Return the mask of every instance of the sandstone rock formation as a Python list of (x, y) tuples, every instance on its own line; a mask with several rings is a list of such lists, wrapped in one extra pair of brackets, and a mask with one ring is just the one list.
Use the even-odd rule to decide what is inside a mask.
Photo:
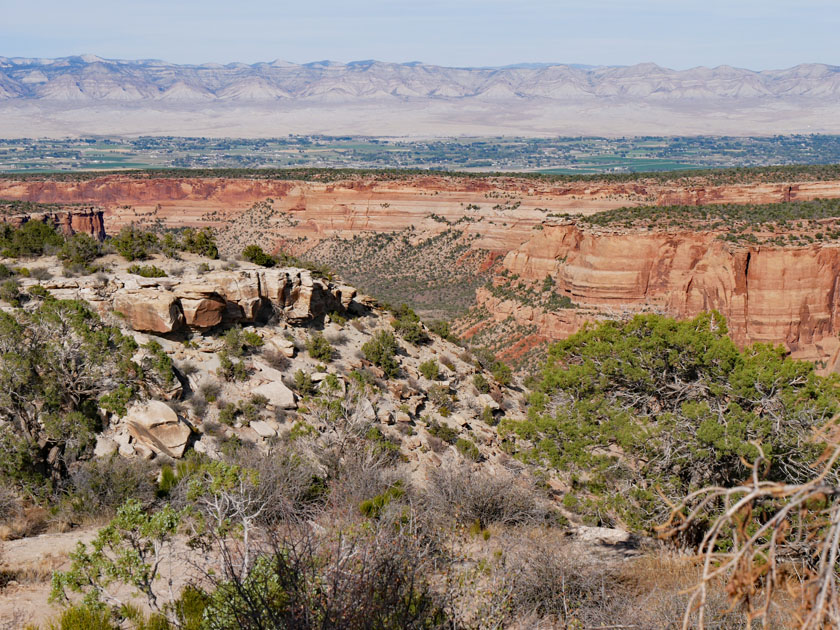
[(168, 405), (159, 401), (151, 400), (146, 402), (136, 404), (129, 410), (125, 419), (130, 435), (136, 440), (138, 444), (146, 447), (159, 454), (163, 454), (175, 458), (180, 458), (183, 454), (192, 431), (187, 425), (180, 421), (176, 413)]
[(85, 233), (98, 240), (104, 240), (106, 235), (103, 217), (104, 213), (101, 209), (91, 208), (71, 208), (63, 211), (27, 214), (6, 214), (0, 213), (0, 222), (5, 222), (17, 227), (29, 221), (40, 221), (51, 225), (67, 236), (77, 233)]
[[(336, 311), (342, 312), (349, 308), (356, 291), (343, 286), (337, 286), (315, 277), (307, 270), (292, 268), (272, 269), (253, 268), (235, 272), (220, 271), (178, 281), (169, 278), (153, 279), (141, 279), (131, 276), (117, 277), (118, 288), (113, 296), (113, 308), (124, 316), (131, 328), (137, 331), (165, 334), (175, 332), (184, 327), (200, 331), (206, 330), (221, 323), (254, 322), (266, 311), (275, 310), (291, 323), (298, 323)], [(278, 341), (278, 350), (288, 354), (288, 346)]]
[(539, 235), (504, 258), (505, 269), (527, 280), (540, 281), (550, 275), (557, 292), (570, 298), (579, 308), (546, 313), (511, 300), (499, 299), (486, 290), (478, 291), (478, 301), (499, 321), (510, 316), (522, 324), (536, 325), (547, 339), (567, 337), (586, 320), (601, 317), (621, 317), (640, 312), (660, 312), (676, 317), (691, 317), (702, 311), (716, 309), (726, 316), (732, 338), (741, 345), (757, 342), (784, 344), (796, 357), (825, 362), (830, 369), (838, 367), (840, 320), (840, 247), (835, 244), (786, 247), (735, 245), (719, 239), (716, 232), (610, 232), (570, 225), (547, 225)]
[[(467, 178), (435, 175), (416, 176), (390, 180), (373, 177), (360, 177), (334, 182), (231, 178), (132, 177), (125, 175), (108, 175), (84, 180), (0, 179), (0, 199), (53, 203), (92, 203), (104, 209), (108, 233), (115, 234), (125, 225), (160, 223), (166, 227), (211, 227), (249, 234), (251, 241), (271, 246), (301, 238), (307, 239), (306, 248), (324, 237), (371, 232), (390, 232), (414, 227), (435, 234), (446, 230), (455, 224), (474, 240), (470, 246), (505, 253), (527, 242), (548, 213), (571, 213), (590, 214), (619, 207), (647, 204), (696, 203), (763, 203), (840, 196), (840, 181), (796, 181), (777, 183), (731, 184), (717, 185), (692, 181), (663, 183), (653, 179), (627, 182), (589, 181), (554, 182), (511, 177)], [(271, 209), (252, 209), (255, 204), (266, 202)], [(257, 228), (251, 225), (250, 218), (259, 219)], [(238, 225), (237, 220), (246, 216), (250, 219)]]
[(170, 333), (182, 326), (184, 318), (177, 296), (168, 291), (150, 288), (146, 289), (126, 290), (119, 291), (113, 296), (113, 309), (123, 315), (131, 327), (137, 331), (160, 333)]

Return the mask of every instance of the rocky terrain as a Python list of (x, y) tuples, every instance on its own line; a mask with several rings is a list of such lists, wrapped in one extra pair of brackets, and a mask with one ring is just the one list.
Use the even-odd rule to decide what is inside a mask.
[[(833, 370), (838, 361), (835, 278), (837, 274), (836, 245), (804, 241), (785, 245), (724, 242), (728, 226), (700, 222), (691, 229), (667, 228), (649, 234), (646, 226), (605, 228), (557, 218), (561, 214), (589, 216), (618, 207), (795, 202), (840, 195), (840, 182), (793, 179), (784, 182), (722, 183), (700, 178), (669, 181), (639, 178), (628, 182), (527, 180), (510, 177), (467, 178), (411, 175), (394, 179), (361, 175), (329, 182), (234, 178), (186, 178), (112, 175), (74, 180), (40, 177), (0, 179), (0, 197), (20, 203), (95, 204), (110, 235), (129, 224), (157, 228), (212, 227), (225, 254), (237, 256), (248, 243), (286, 250), (332, 266), (343, 278), (392, 303), (407, 301), (429, 318), (448, 318), (474, 305), (473, 311), (457, 323), (458, 332), (512, 359), (523, 360), (547, 341), (566, 337), (586, 320), (623, 317), (636, 312), (658, 312), (684, 318), (714, 307), (727, 317), (734, 339), (742, 345), (757, 341), (785, 344), (796, 356), (817, 362), (824, 369)], [(99, 213), (71, 211), (77, 230), (99, 234)], [(508, 275), (493, 278), (494, 287), (483, 287), (499, 270)], [(541, 289), (546, 277), (553, 279), (548, 292)]]
[[(153, 265), (169, 274), (166, 278), (143, 277), (127, 272), (127, 265), (110, 256), (105, 262), (116, 265), (111, 274), (85, 277), (65, 277), (58, 261), (43, 260), (48, 279), (21, 279), (22, 291), (39, 284), (57, 299), (85, 301), (104, 317), (129, 330), (141, 348), (138, 358), (141, 362), (161, 352), (171, 359), (177, 378), (167, 380), (157, 393), (165, 400), (177, 400), (199, 395), (210, 383), (216, 387), (217, 410), (183, 408), (181, 414), (154, 400), (131, 409), (123, 419), (113, 418), (111, 429), (100, 435), (96, 451), (103, 456), (118, 450), (124, 456), (181, 458), (188, 447), (204, 452), (217, 452), (221, 441), (234, 437), (260, 443), (292, 429), (303, 392), (292, 377), (301, 369), (315, 387), (334, 388), (333, 395), (360, 384), (352, 379), (352, 372), (366, 369), (373, 379), (384, 375), (361, 355), (360, 348), (380, 330), (391, 330), (392, 317), (367, 296), (357, 296), (355, 288), (320, 280), (304, 269), (260, 267), (243, 263), (194, 274), (183, 270), (196, 264), (154, 258)], [(401, 381), (360, 403), (369, 417), (382, 423), (385, 436), (393, 434), (408, 454), (426, 444), (424, 432), (411, 429), (417, 419), (450, 427), (456, 435), (472, 436), (483, 456), (503, 457), (492, 427), (494, 414), (502, 410), (497, 400), (516, 396), (510, 389), (494, 386), (490, 393), (477, 392), (471, 382), (478, 371), (470, 355), (457, 346), (430, 333), (429, 344), (400, 344)], [(226, 345), (222, 331), (238, 325), (245, 335), (257, 334), (257, 352), (242, 359), (245, 378), (227, 382), (220, 378)], [(243, 418), (214, 437), (207, 428), (216, 425), (226, 403), (243, 404), (256, 396), (261, 397), (263, 410), (249, 421)], [(319, 333), (333, 344), (327, 357), (314, 358), (306, 352), (308, 339)], [(440, 377), (429, 379), (420, 374), (419, 365), (430, 360), (440, 367)], [(408, 456), (417, 462), (430, 458), (444, 445), (435, 441), (435, 449), (418, 458), (420, 451)], [(436, 403), (424, 393), (436, 383), (442, 391)], [(160, 349), (146, 350), (153, 339)]]
[(622, 67), (585, 67), (561, 65), (499, 68), (448, 68), (417, 63), (403, 64), (367, 61), (342, 64), (326, 61), (300, 65), (285, 63), (177, 65), (160, 61), (110, 60), (90, 55), (57, 59), (0, 58), (0, 134), (7, 137), (113, 134), (275, 137), (292, 133), (396, 135), (558, 135), (743, 134), (838, 132), (833, 111), (840, 84), (837, 67), (808, 63), (788, 69), (757, 72), (725, 66), (677, 71), (650, 64)]
[[(675, 530), (661, 546), (651, 539), (675, 503), (706, 482), (720, 488), (747, 477), (761, 439), (776, 454), (774, 473), (796, 484), (816, 474), (813, 436), (838, 407), (835, 383), (773, 348), (738, 348), (757, 340), (779, 343), (830, 372), (837, 368), (836, 280), (840, 275), (838, 201), (800, 201), (795, 197), (829, 195), (834, 183), (810, 181), (690, 188), (689, 198), (757, 199), (770, 204), (651, 206), (657, 184), (569, 183), (593, 204), (615, 204), (614, 194), (649, 204), (575, 214), (558, 211), (574, 196), (549, 192), (560, 183), (432, 178), (413, 191), (401, 181), (384, 182), (373, 227), (354, 233), (352, 220), (321, 229), (306, 196), (254, 199), (249, 207), (178, 219), (143, 192), (146, 181), (127, 175), (119, 183), (154, 208), (113, 232), (108, 217), (134, 213), (106, 194), (109, 181), (11, 180), (0, 226), (0, 441), (11, 457), (0, 460), (0, 540), (12, 540), (0, 548), (0, 622), (7, 627), (61, 617), (61, 628), (79, 627), (77, 615), (103, 614), (107, 630), (137, 625), (147, 614), (162, 628), (181, 627), (191, 592), (201, 596), (191, 615), (198, 627), (242, 627), (240, 621), (220, 618), (284, 565), (263, 563), (294, 555), (305, 580), (281, 588), (308, 593), (298, 608), (352, 620), (341, 627), (369, 628), (358, 606), (384, 606), (389, 628), (411, 627), (393, 615), (426, 615), (426, 627), (629, 627), (670, 627), (680, 620), (700, 575), (698, 565), (669, 551), (693, 546), (692, 533)], [(444, 322), (425, 324), (406, 306), (382, 304), (319, 267), (281, 253), (280, 247), (351, 268), (371, 286), (381, 274), (396, 280), (387, 297), (427, 303), (436, 292), (448, 303), (475, 289), (476, 305), (455, 323), (458, 340)], [(355, 213), (378, 184), (361, 179), (338, 182), (244, 182), (276, 194), (282, 184), (355, 199)], [(749, 612), (741, 596), (718, 580), (708, 589), (708, 617), (741, 627)], [(547, 340), (558, 339), (538, 377), (519, 379), (497, 356), (535, 365)], [(793, 586), (770, 619), (779, 626), (812, 601)], [(28, 185), (33, 190), (105, 190), (92, 208), (71, 196), (24, 198)], [(236, 615), (264, 614), (287, 606), (282, 596), (269, 606), (245, 606)], [(336, 613), (322, 613), (323, 606), (349, 593), (353, 602)], [(219, 181), (195, 181), (206, 201)], [(82, 593), (106, 599), (96, 610), (81, 602)], [(437, 211), (423, 215), (423, 200), (441, 197)], [(61, 611), (46, 606), (49, 578)], [(186, 177), (173, 184), (181, 196), (192, 185)], [(612, 320), (574, 335), (587, 321)], [(92, 553), (70, 544), (94, 540)], [(436, 195), (428, 182), (448, 184)]]

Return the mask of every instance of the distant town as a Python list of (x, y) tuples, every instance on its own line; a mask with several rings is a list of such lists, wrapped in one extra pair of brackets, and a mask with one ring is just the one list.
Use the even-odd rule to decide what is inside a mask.
[(475, 137), (442, 138), (429, 140), (343, 136), (292, 136), (268, 139), (164, 137), (92, 137), (68, 139), (0, 139), (0, 172), (15, 172), (140, 169), (145, 168), (249, 168), (272, 167), (377, 168), (414, 168), (455, 171), (533, 171), (574, 174), (649, 172), (704, 168), (799, 164), (840, 163), (840, 135), (799, 135), (756, 137), (639, 137), (627, 138), (571, 137), (543, 138)]

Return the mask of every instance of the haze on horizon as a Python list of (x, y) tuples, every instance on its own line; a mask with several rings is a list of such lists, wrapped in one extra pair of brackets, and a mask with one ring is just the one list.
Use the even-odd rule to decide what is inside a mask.
[(787, 68), (803, 63), (840, 64), (840, 50), (835, 43), (840, 24), (840, 7), (835, 0), (740, 0), (737, 4), (723, 0), (640, 0), (632, 4), (621, 0), (463, 0), (412, 2), (405, 0), (327, 0), (317, 3), (259, 0), (243, 0), (235, 4), (220, 0), (182, 0), (177, 3), (161, 0), (121, 3), (88, 0), (17, 3), (6, 0), (0, 29), (1, 55), (12, 57), (59, 57), (89, 53), (113, 59), (160, 59), (176, 63), (287, 61), (301, 63), (327, 59), (343, 62), (365, 59), (400, 62), (416, 61), (443, 66), (487, 67), (534, 62), (628, 65), (650, 61), (674, 69), (728, 65), (756, 70)]

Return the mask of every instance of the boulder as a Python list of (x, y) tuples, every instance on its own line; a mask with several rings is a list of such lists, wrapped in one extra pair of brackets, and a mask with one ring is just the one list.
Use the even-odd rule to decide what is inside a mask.
[(259, 437), (266, 439), (276, 436), (277, 433), (274, 427), (266, 421), (258, 420), (250, 422), (249, 427), (254, 430)]
[(488, 394), (481, 394), (477, 399), (480, 406), (485, 407), (489, 407), (491, 410), (496, 411), (500, 409), (500, 405)]
[(283, 373), (271, 367), (256, 359), (253, 364), (258, 371), (254, 378), (264, 381), (262, 384), (251, 389), (251, 393), (264, 396), (268, 399), (268, 403), (276, 408), (287, 409), (295, 408), (296, 406), (294, 393), (282, 382)]
[(178, 298), (175, 294), (164, 290), (148, 289), (141, 289), (134, 291), (121, 290), (114, 294), (113, 304), (114, 310), (123, 314), (128, 324), (136, 331), (159, 333), (170, 333), (180, 328), (184, 320)]
[(358, 411), (362, 418), (367, 421), (375, 421), (377, 417), (376, 412), (372, 403), (367, 398), (363, 398), (360, 402), (358, 406)]
[(167, 455), (174, 458), (180, 458), (184, 452), (191, 433), (190, 428), (180, 420), (174, 410), (161, 401), (152, 400), (144, 403), (135, 404), (128, 412), (125, 420), (129, 431), (138, 444), (146, 446), (156, 453)]
[(119, 446), (114, 440), (100, 435), (97, 438), (93, 456), (100, 457), (108, 457), (116, 451), (118, 450)]
[(331, 292), (339, 300), (344, 310), (349, 309), (351, 303), (358, 293), (355, 288), (347, 285), (340, 285)]
[(205, 330), (213, 327), (221, 323), (226, 309), (226, 304), (222, 299), (215, 297), (204, 297), (200, 298), (181, 298), (181, 304), (186, 326), (200, 330)]
[(267, 344), (268, 348), (274, 350), (288, 358), (293, 358), (295, 353), (295, 346), (293, 342), (281, 336), (274, 336), (267, 340)]
[(225, 317), (233, 319), (240, 319), (246, 321), (254, 321), (258, 315), (262, 302), (260, 271), (242, 271), (240, 272), (217, 272), (208, 277), (208, 281), (212, 283), (215, 289), (228, 303)]

